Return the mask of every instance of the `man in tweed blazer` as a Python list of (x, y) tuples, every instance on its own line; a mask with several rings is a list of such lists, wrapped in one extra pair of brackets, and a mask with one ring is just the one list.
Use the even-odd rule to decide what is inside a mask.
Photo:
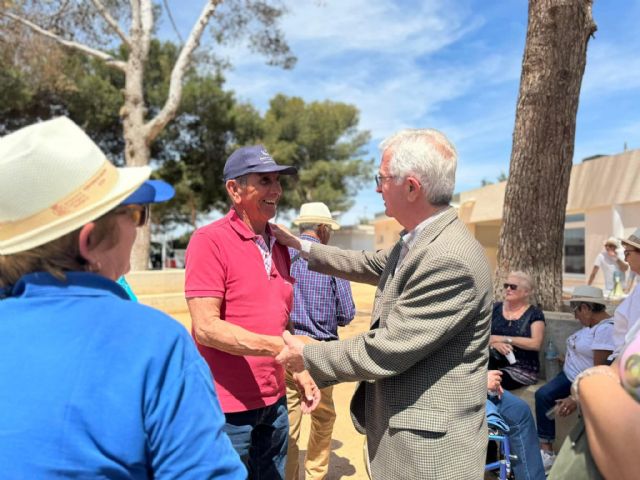
[(373, 479), (482, 479), (487, 441), (485, 411), (488, 346), (492, 302), (490, 269), (483, 250), (449, 205), (455, 181), (456, 151), (444, 135), (434, 130), (404, 130), (381, 143), (382, 160), (376, 180), (378, 192), (382, 194), (387, 215), (395, 218), (405, 229), (402, 239), (392, 248), (374, 253), (348, 251), (317, 244), (308, 245), (283, 230), (275, 233), (279, 241), (308, 255), (310, 269), (360, 282), (377, 284), (370, 331), (347, 340), (306, 344), (300, 338), (285, 334), (286, 346), (277, 359), (295, 371), (307, 368), (320, 387), (347, 381), (360, 381), (351, 403), (351, 413), (355, 428), (367, 437)]

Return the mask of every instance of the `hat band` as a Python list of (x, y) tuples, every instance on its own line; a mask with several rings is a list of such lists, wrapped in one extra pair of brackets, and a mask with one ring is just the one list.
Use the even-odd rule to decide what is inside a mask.
[(106, 159), (103, 164), (94, 175), (75, 190), (51, 206), (37, 213), (25, 218), (7, 222), (0, 223), (0, 240), (6, 240), (18, 236), (42, 226), (52, 223), (64, 217), (85, 209), (90, 205), (97, 203), (107, 195), (117, 184), (119, 176), (117, 169)]

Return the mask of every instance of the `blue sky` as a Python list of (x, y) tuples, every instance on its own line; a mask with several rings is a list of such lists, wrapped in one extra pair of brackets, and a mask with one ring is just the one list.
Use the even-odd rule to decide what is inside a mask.
[[(445, 132), (457, 146), (459, 157), (456, 192), (479, 187), (482, 179), (494, 180), (502, 172), (508, 173), (520, 73), (527, 23), (527, 2), (523, 0), (395, 0), (285, 0), (289, 12), (280, 24), (299, 62), (294, 69), (287, 71), (265, 65), (264, 58), (251, 53), (241, 45), (228, 47), (222, 52), (233, 64), (233, 69), (226, 72), (227, 88), (235, 91), (238, 99), (251, 102), (264, 113), (270, 99), (278, 93), (301, 97), (307, 101), (330, 99), (354, 104), (360, 111), (360, 129), (372, 131), (369, 158), (379, 159), (378, 144), (384, 137), (404, 127), (433, 127)], [(628, 148), (640, 148), (640, 38), (636, 30), (640, 15), (640, 0), (595, 0), (593, 13), (598, 29), (588, 48), (588, 57), (578, 113), (574, 163), (594, 154), (610, 154), (622, 151), (626, 142)], [(354, 207), (342, 216), (342, 224), (350, 224), (365, 216), (370, 217), (384, 209), (373, 183), (358, 194)], [(187, 35), (204, 2), (200, 0), (169, 1), (183, 37)]]

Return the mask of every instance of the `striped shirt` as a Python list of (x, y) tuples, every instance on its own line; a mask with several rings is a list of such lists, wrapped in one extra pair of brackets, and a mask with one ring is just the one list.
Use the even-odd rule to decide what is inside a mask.
[[(295, 335), (305, 335), (321, 341), (338, 340), (337, 327), (349, 324), (355, 315), (355, 307), (349, 282), (345, 280), (308, 270), (307, 260), (303, 259), (297, 250), (289, 249), (289, 253), (292, 259), (291, 274), (295, 279), (294, 290), (294, 305), (291, 317)], [(320, 243), (318, 239), (308, 235), (302, 235), (301, 238), (311, 242)]]

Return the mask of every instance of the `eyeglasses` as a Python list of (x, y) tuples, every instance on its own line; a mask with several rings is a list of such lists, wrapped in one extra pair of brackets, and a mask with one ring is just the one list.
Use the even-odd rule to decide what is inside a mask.
[(636, 249), (628, 249), (630, 250), (625, 249), (624, 252), (624, 257), (627, 258), (631, 253), (635, 253), (639, 251)]
[(133, 204), (119, 207), (113, 212), (118, 215), (128, 215), (137, 227), (142, 227), (148, 222), (150, 215), (149, 205), (147, 204), (143, 205)]
[(574, 313), (579, 310), (582, 305), (582, 303), (578, 302), (570, 302), (570, 307), (573, 311)]
[(379, 187), (380, 187), (384, 180), (395, 178), (395, 176), (389, 175), (387, 176), (378, 174), (374, 176), (376, 182), (376, 186)]
[(507, 290), (509, 289), (515, 291), (518, 289), (518, 285), (517, 284), (505, 283), (504, 282), (503, 287), (506, 291)]

